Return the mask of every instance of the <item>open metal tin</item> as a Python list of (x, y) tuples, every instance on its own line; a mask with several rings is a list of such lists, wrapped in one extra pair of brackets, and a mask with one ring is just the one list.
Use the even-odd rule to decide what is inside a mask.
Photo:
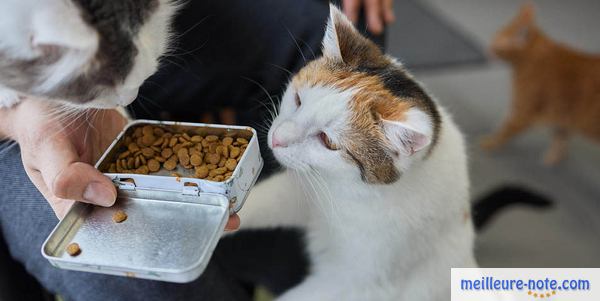
[[(105, 172), (124, 146), (124, 137), (137, 127), (145, 125), (166, 128), (178, 132), (184, 131), (189, 134), (243, 137), (250, 141), (231, 177), (223, 182), (215, 182), (191, 177), (193, 172), (178, 166), (178, 177), (169, 176), (171, 172), (161, 171), (150, 175), (119, 173), (105, 173), (114, 183), (119, 193), (114, 207), (106, 208), (78, 202), (74, 204), (63, 220), (59, 222), (42, 246), (42, 254), (54, 266), (65, 269), (175, 282), (189, 282), (200, 276), (207, 264), (222, 234), (229, 215), (240, 210), (263, 165), (255, 130), (249, 127), (139, 120), (129, 124), (110, 146), (95, 166)], [(83, 251), (77, 256), (67, 255), (66, 246), (75, 241)], [(117, 210), (124, 210), (128, 216), (124, 223), (115, 223), (111, 218)]]

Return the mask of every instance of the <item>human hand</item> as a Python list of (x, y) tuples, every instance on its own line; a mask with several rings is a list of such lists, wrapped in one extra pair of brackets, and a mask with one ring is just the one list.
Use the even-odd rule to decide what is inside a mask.
[(364, 7), (367, 25), (367, 29), (374, 34), (380, 34), (383, 32), (385, 25), (391, 24), (395, 21), (395, 17), (393, 9), (393, 0), (343, 0), (343, 11), (353, 23), (358, 22), (359, 15), (361, 7), (362, 7), (364, 3)]
[(75, 200), (107, 207), (114, 204), (116, 197), (116, 189), (110, 180), (96, 169), (92, 165), (125, 125), (127, 121), (121, 114), (114, 110), (96, 110), (60, 113), (60, 108), (40, 101), (25, 99), (11, 110), (9, 117), (12, 126), (9, 135), (19, 143), (24, 167), (30, 179), (50, 204), (58, 218), (63, 218)]
[[(24, 100), (10, 111), (3, 122), (10, 122), (8, 135), (19, 143), (24, 167), (31, 180), (46, 199), (58, 217), (62, 218), (74, 202), (78, 201), (108, 207), (113, 205), (117, 195), (115, 187), (112, 182), (92, 166), (128, 122), (117, 110), (95, 110), (81, 111), (71, 114), (57, 114), (58, 108), (40, 101)], [(225, 230), (234, 230), (240, 227), (239, 217), (235, 214), (229, 220)]]

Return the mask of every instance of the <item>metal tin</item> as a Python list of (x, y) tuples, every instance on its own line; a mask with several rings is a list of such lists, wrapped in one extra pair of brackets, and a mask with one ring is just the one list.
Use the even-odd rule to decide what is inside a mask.
[[(249, 127), (139, 120), (129, 124), (110, 146), (95, 166), (100, 170), (105, 170), (124, 143), (123, 139), (136, 127), (147, 124), (200, 134), (235, 135), (247, 138), (250, 142), (230, 179), (223, 182), (215, 182), (190, 177), (190, 171), (178, 166), (179, 177), (168, 176), (166, 171), (151, 175), (105, 173), (117, 186), (118, 196), (115, 206), (107, 208), (77, 202), (55, 228), (42, 246), (42, 254), (54, 266), (65, 269), (175, 282), (189, 282), (199, 277), (208, 263), (222, 233), (229, 214), (240, 210), (263, 165), (255, 130)], [(79, 243), (82, 251), (77, 257), (66, 254), (66, 246), (73, 242)], [(124, 210), (129, 217), (122, 223), (115, 223), (111, 218), (117, 210)]]

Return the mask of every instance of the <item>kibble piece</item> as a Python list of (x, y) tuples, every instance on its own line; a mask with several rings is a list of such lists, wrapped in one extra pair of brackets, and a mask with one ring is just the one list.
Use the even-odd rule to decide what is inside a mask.
[(81, 252), (81, 250), (78, 244), (76, 243), (72, 243), (67, 246), (66, 251), (70, 256), (78, 256)]
[(202, 141), (203, 140), (202, 136), (196, 135), (194, 136), (192, 136), (190, 140), (195, 143), (198, 143)]
[(183, 144), (177, 144), (172, 148), (174, 152), (175, 153), (177, 154), (179, 150), (183, 147)]
[(168, 170), (174, 170), (177, 166), (177, 162), (175, 160), (169, 159), (163, 165), (164, 168)]
[(178, 141), (177, 137), (172, 137), (170, 140), (169, 144), (169, 148), (170, 146), (171, 148), (175, 146), (178, 142)]
[(147, 125), (142, 128), (142, 134), (145, 135), (153, 135), (154, 133), (154, 129), (151, 125)]
[(142, 155), (140, 154), (138, 157), (140, 158), (141, 164), (145, 165), (146, 163), (147, 165), (147, 162), (146, 158)]
[(237, 161), (234, 159), (228, 159), (225, 164), (225, 167), (230, 171), (236, 170), (235, 169), (237, 165)]
[(165, 139), (162, 137), (158, 138), (152, 145), (158, 147), (162, 145)]
[(159, 136), (163, 136), (165, 132), (164, 131), (163, 129), (159, 128), (154, 128), (154, 133), (155, 135), (161, 137)]
[(203, 157), (199, 154), (192, 154), (190, 158), (190, 161), (191, 165), (195, 166), (199, 166), (201, 165), (203, 161)]
[(128, 217), (126, 213), (122, 210), (118, 210), (113, 214), (112, 218), (115, 223), (120, 223), (124, 222), (127, 218)]
[(240, 148), (238, 147), (231, 147), (230, 152), (229, 151), (230, 158), (234, 158), (234, 159), (238, 157), (240, 154)]
[(130, 155), (130, 151), (126, 151), (122, 153), (118, 156), (119, 159), (123, 159), (128, 157)]
[(144, 135), (142, 138), (142, 144), (145, 146), (151, 146), (156, 141), (156, 137), (152, 134), (148, 135)]
[(242, 137), (238, 138), (237, 137), (236, 142), (237, 142), (241, 144), (248, 144), (248, 140), (244, 138), (240, 138)]
[(232, 144), (233, 142), (233, 138), (231, 137), (224, 137), (222, 141), (223, 145), (228, 146)]
[(205, 140), (210, 143), (213, 142), (215, 142), (219, 140), (219, 137), (215, 135), (209, 135), (205, 137)]
[(218, 175), (223, 175), (228, 170), (224, 167), (220, 167), (210, 171), (209, 174), (209, 176), (214, 177)]
[(142, 136), (143, 134), (142, 128), (136, 128), (133, 135), (136, 138), (138, 138)]
[(155, 151), (151, 148), (146, 147), (148, 148), (142, 148), (142, 153), (146, 158), (150, 158), (154, 157)]
[(178, 154), (179, 161), (182, 165), (186, 166), (189, 165), (190, 161), (190, 158), (188, 153), (188, 149), (184, 148), (182, 148), (178, 151), (177, 155)]
[(160, 170), (160, 163), (154, 159), (150, 159), (147, 164), (147, 166), (150, 172), (156, 172)]
[(129, 157), (127, 160), (127, 166), (129, 169), (133, 169), (135, 166), (135, 159), (133, 157)]
[(205, 162), (211, 164), (215, 164), (215, 165), (219, 163), (220, 159), (220, 154), (214, 153), (209, 153), (205, 155)]
[(168, 147), (170, 141), (170, 137), (168, 135), (164, 135), (164, 140), (161, 146), (161, 149), (166, 149), (164, 148)]
[(128, 144), (128, 150), (132, 153), (134, 153), (140, 150), (139, 146), (135, 143), (134, 144), (133, 142)]
[(146, 165), (142, 165), (144, 166), (140, 166), (137, 170), (136, 168), (136, 173), (141, 174), (147, 174), (149, 173), (149, 169)]
[(153, 160), (159, 161), (157, 162), (163, 163), (167, 160), (161, 156), (157, 156), (153, 158), (155, 159)]
[(208, 164), (206, 165), (209, 170), (212, 170), (217, 168), (217, 165), (213, 164)]
[(200, 166), (195, 169), (195, 176), (202, 179), (207, 177), (209, 173), (208, 167), (205, 165), (201, 166)]
[(166, 148), (162, 150), (161, 155), (162, 157), (166, 159), (172, 156), (173, 154), (173, 150), (170, 148)]
[(139, 168), (141, 163), (140, 157), (138, 156), (139, 157), (135, 157), (134, 167), (137, 168)]

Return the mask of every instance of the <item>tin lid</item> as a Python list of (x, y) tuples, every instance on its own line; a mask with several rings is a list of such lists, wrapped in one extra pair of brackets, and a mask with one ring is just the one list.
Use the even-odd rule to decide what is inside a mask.
[[(119, 195), (115, 207), (105, 208), (77, 202), (54, 230), (42, 247), (42, 253), (50, 262), (61, 268), (178, 282), (192, 281), (200, 275), (206, 266), (217, 243), (221, 236), (228, 217), (229, 200), (221, 194), (205, 193), (194, 195), (164, 191), (139, 189), (129, 190), (119, 189)], [(82, 251), (78, 256), (70, 256), (65, 250), (70, 243), (77, 243)], [(120, 223), (113, 222), (113, 216), (119, 209), (127, 213), (127, 219)]]

